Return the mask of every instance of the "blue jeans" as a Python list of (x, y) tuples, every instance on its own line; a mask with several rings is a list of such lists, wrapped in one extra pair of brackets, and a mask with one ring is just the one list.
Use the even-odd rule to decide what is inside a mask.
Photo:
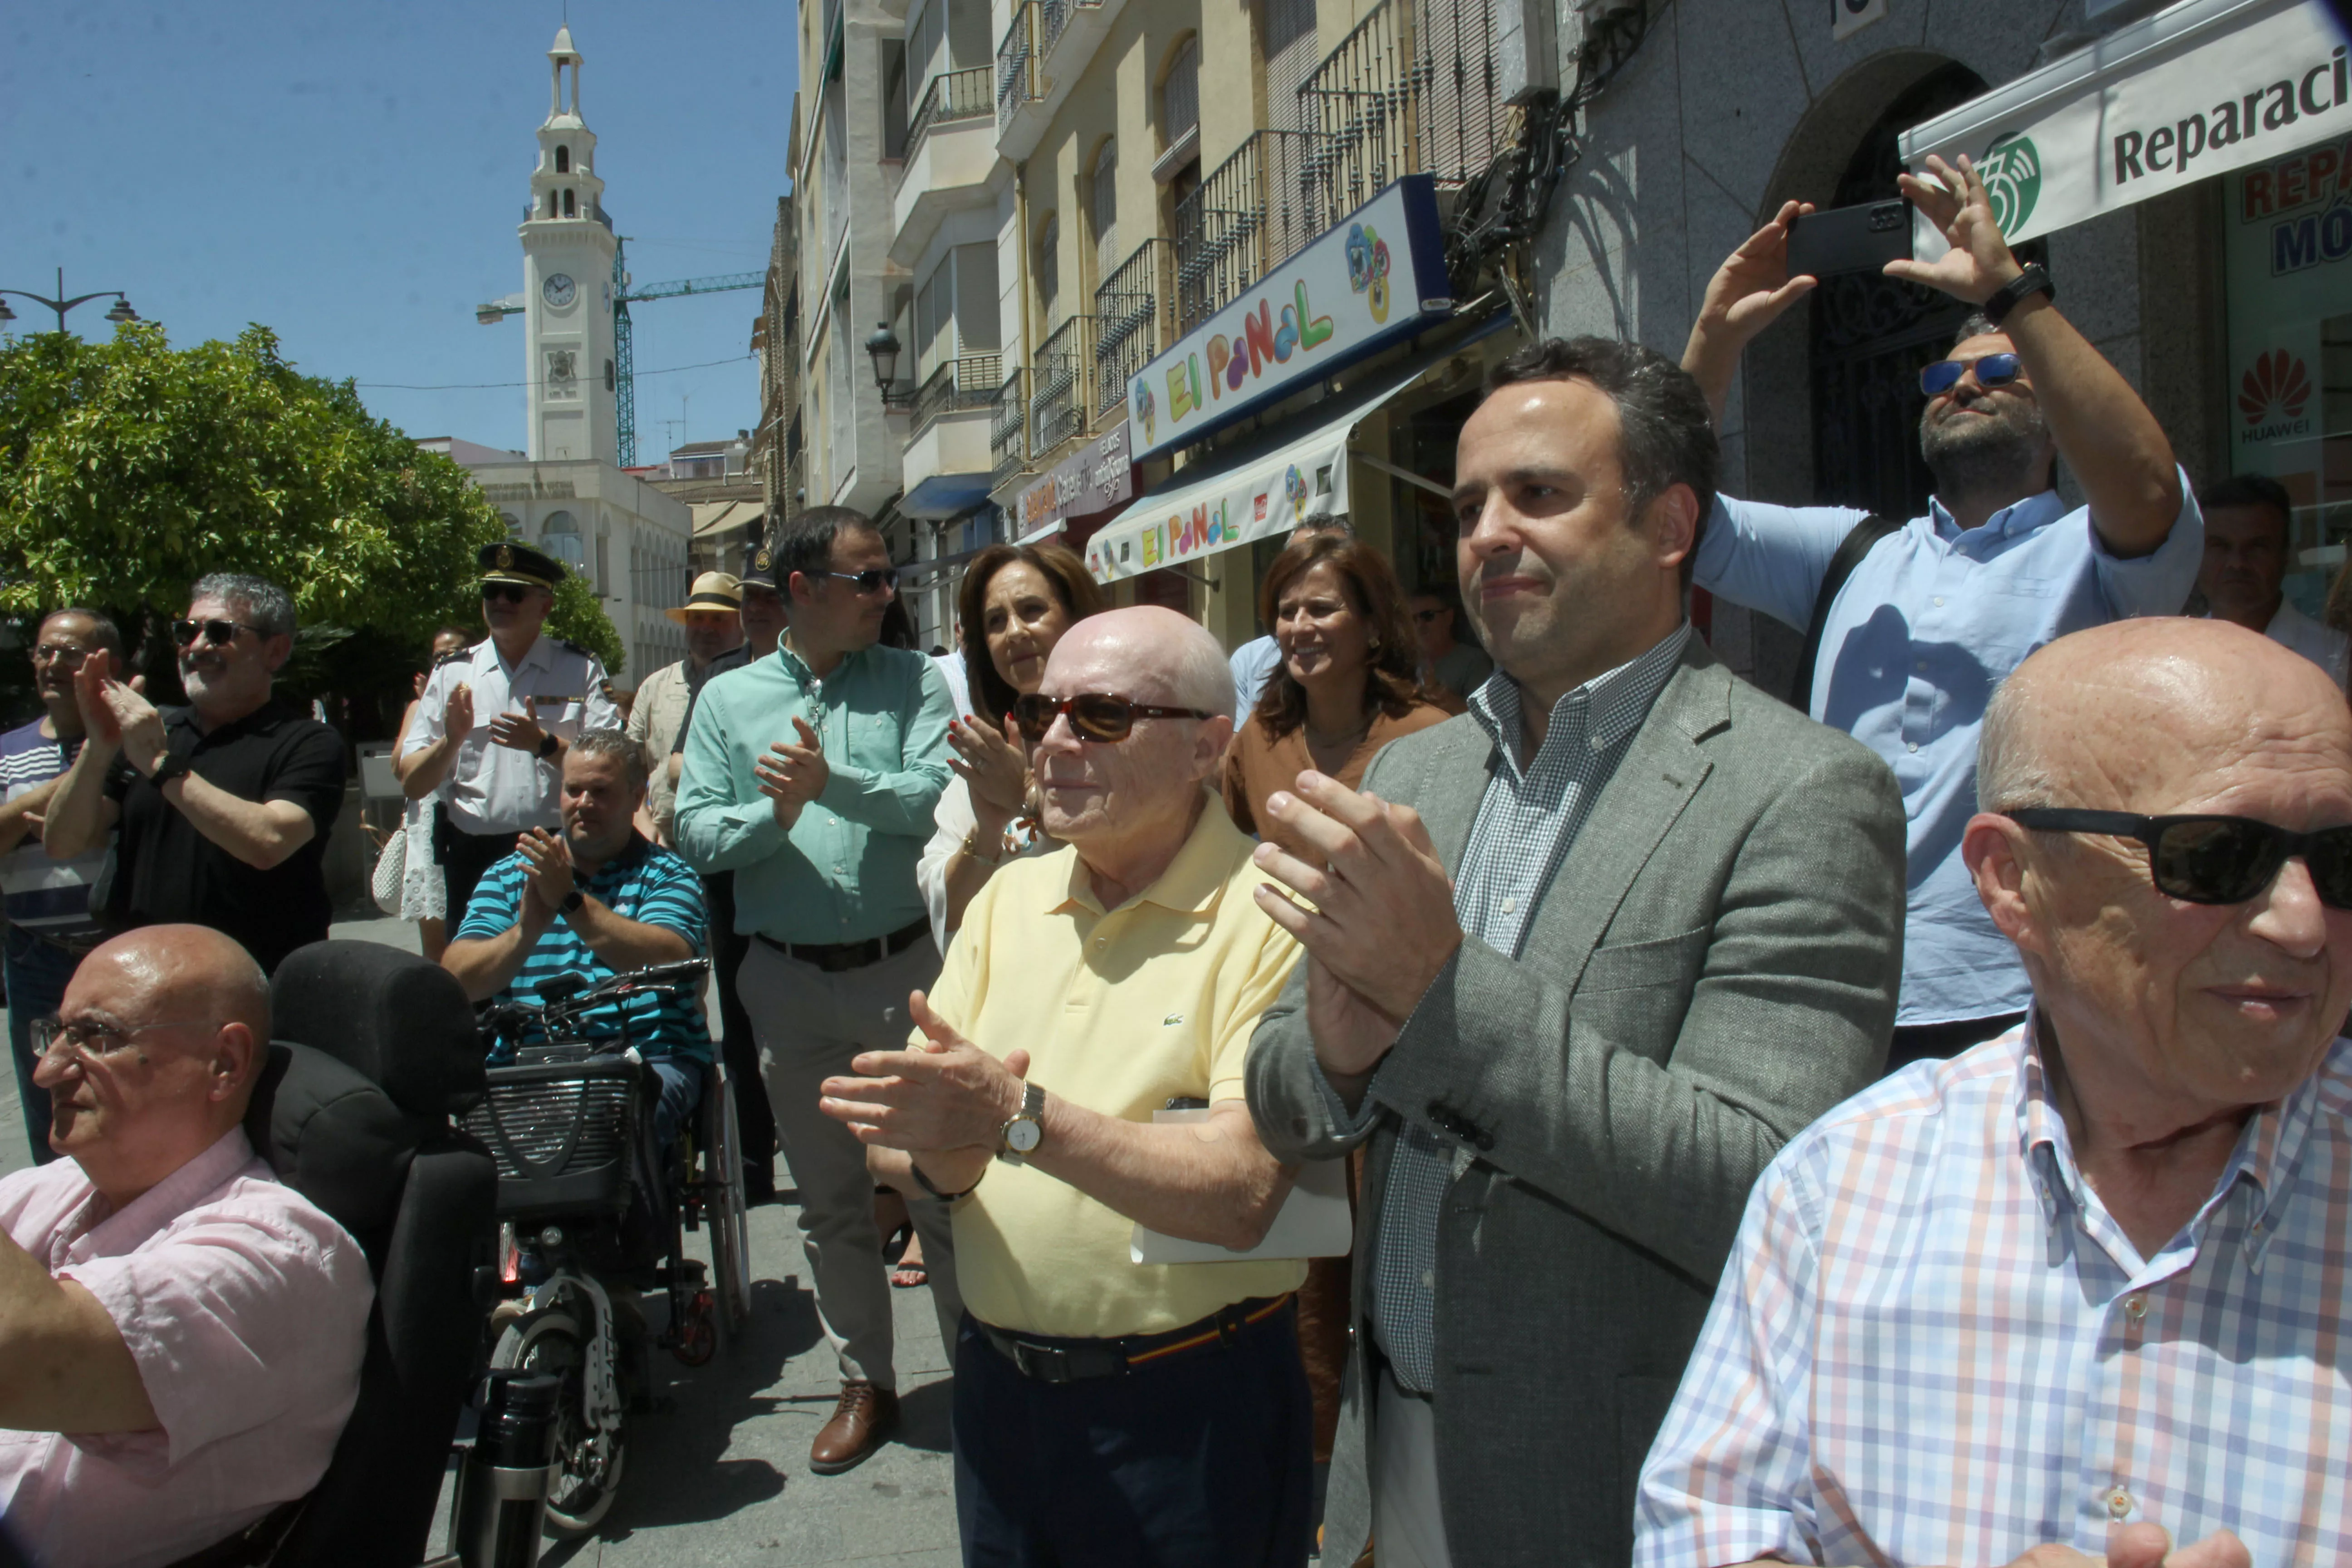
[(57, 1013), (80, 956), (12, 926), (0, 938), (0, 955), (5, 955), (10, 1050), (33, 1160), (44, 1163), (55, 1158), (48, 1143), (51, 1117), (49, 1095), (35, 1084), (30, 1030), (33, 1020)]
[(655, 1113), (655, 1130), (658, 1147), (666, 1152), (673, 1147), (685, 1121), (697, 1110), (701, 1095), (704, 1070), (697, 1061), (677, 1061), (657, 1058), (649, 1062), (660, 1081), (660, 1092)]

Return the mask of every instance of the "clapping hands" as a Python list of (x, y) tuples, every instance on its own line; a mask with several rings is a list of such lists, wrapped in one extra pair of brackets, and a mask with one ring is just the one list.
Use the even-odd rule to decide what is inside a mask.
[(778, 824), (789, 829), (803, 807), (821, 795), (830, 779), (830, 770), (823, 752), (821, 737), (801, 716), (793, 719), (798, 742), (778, 742), (755, 763), (754, 773), (758, 788), (773, 802)]

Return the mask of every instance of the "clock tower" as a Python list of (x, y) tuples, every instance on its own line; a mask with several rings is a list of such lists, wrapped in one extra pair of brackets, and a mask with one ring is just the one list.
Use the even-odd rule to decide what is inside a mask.
[(527, 349), (528, 456), (533, 460), (595, 459), (613, 465), (618, 458), (613, 296), (615, 237), (599, 199), (604, 184), (594, 172), (595, 136), (586, 128), (580, 110), (580, 57), (567, 26), (560, 30), (549, 53), (551, 68), (550, 113), (537, 133), (539, 159), (530, 182), (530, 202), (519, 231), (525, 255), (524, 295)]

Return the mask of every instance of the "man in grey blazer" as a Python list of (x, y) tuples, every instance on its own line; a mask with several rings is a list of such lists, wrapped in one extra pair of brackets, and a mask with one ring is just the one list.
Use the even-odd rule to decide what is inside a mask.
[(1624, 1563), (1630, 1555), (1635, 1480), (1707, 1310), (1751, 1184), (1786, 1139), (1877, 1074), (1895, 1011), (1904, 908), (1904, 814), (1895, 778), (1870, 751), (1745, 685), (1713, 658), (1682, 616), (1688, 564), (1713, 500), (1717, 447), (1703, 395), (1679, 367), (1640, 346), (1585, 338), (1530, 345), (1502, 365), (1460, 438), (1456, 502), (1463, 598), (1498, 668), (1464, 716), (1390, 746), (1357, 793), (1310, 772), (1269, 808), (1323, 864), (1262, 845), (1258, 865), (1308, 902), (1257, 892), (1308, 954), (1253, 1037), (1247, 1095), (1266, 1147), (1286, 1162), (1336, 1158), (1369, 1142), (1356, 1249), (1356, 1344), (1327, 1508), (1325, 1563), (1351, 1564), (1373, 1534), (1381, 1568)]

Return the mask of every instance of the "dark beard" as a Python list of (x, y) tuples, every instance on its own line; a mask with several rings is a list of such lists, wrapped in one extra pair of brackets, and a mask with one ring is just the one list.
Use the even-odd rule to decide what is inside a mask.
[(2049, 435), (2039, 405), (2021, 399), (1990, 417), (1975, 416), (1932, 425), (1924, 412), (1920, 427), (1921, 455), (1935, 479), (1937, 495), (1950, 507), (1956, 500), (1990, 496), (2020, 500), (2042, 487), (2043, 449)]

